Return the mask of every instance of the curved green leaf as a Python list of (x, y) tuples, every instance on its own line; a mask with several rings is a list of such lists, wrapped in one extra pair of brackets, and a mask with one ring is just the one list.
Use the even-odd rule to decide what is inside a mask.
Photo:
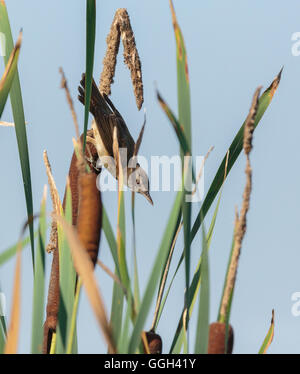
[(13, 80), (17, 71), (17, 66), (20, 50), (22, 38), (22, 33), (20, 32), (17, 42), (11, 53), (5, 68), (5, 70), (0, 82), (0, 118), (1, 116), (3, 111), (7, 100), (7, 98), (13, 82)]
[[(16, 136), (18, 145), (19, 156), (21, 168), (24, 187), (28, 218), (31, 243), (31, 250), (33, 265), (34, 263), (34, 241), (33, 222), (31, 218), (33, 215), (33, 204), (32, 195), (31, 176), (26, 129), (22, 97), (18, 71), (16, 71), (15, 74), (10, 91), (10, 97), (15, 127)], [(8, 64), (10, 54), (13, 50), (14, 46), (12, 35), (5, 2), (1, 0), (0, 5), (0, 32), (4, 33), (5, 37), (5, 43), (6, 49), (4, 57), (5, 66)]]
[(271, 324), (267, 334), (260, 349), (258, 353), (261, 354), (265, 354), (267, 351), (269, 347), (272, 342), (274, 335), (274, 310), (272, 310), (272, 313)]
[[(228, 150), (229, 152), (228, 164), (226, 178), (242, 150), (243, 146), (244, 122), (235, 137), (232, 143), (227, 151), (210, 187), (192, 228), (191, 235), (193, 240), (200, 226), (216, 196), (223, 182), (226, 162), (226, 157)], [(254, 126), (256, 128), (269, 105), (279, 85), (282, 71), (282, 68), (279, 73), (275, 78), (271, 84), (264, 92), (260, 97), (255, 121)]]

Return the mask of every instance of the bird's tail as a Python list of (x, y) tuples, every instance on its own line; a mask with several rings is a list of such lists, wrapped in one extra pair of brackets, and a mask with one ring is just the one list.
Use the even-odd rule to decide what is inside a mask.
[[(92, 83), (92, 87), (90, 103), (90, 111), (94, 116), (98, 114), (99, 116), (99, 111), (103, 113), (108, 115), (112, 113), (109, 107), (106, 102), (106, 101), (101, 94), (93, 78)], [(78, 86), (79, 95), (78, 96), (79, 101), (84, 105), (85, 105), (85, 74), (82, 74), (82, 78), (80, 82), (80, 86)]]

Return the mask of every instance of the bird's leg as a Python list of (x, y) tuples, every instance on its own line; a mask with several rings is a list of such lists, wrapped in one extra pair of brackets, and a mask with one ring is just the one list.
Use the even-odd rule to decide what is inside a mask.
[(85, 155), (85, 158), (86, 160), (93, 169), (98, 173), (100, 173), (102, 169), (101, 166), (99, 169), (97, 166), (97, 160), (93, 155), (88, 145), (88, 143), (89, 143), (97, 149), (96, 146), (96, 142), (95, 138), (91, 137), (92, 136), (88, 136), (86, 137), (87, 145), (87, 153), (90, 155)]

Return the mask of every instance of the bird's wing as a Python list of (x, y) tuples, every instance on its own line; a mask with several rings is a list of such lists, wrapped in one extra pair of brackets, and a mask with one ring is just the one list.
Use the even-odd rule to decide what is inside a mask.
[(111, 101), (107, 95), (103, 94), (103, 96), (107, 103), (110, 107), (113, 113), (110, 117), (111, 121), (113, 125), (117, 125), (118, 130), (117, 135), (118, 133), (118, 138), (119, 148), (126, 148), (127, 150), (127, 157), (128, 161), (133, 156), (135, 144), (133, 139), (128, 129), (125, 121), (119, 112)]
[[(127, 156), (128, 160), (132, 157), (134, 150), (134, 141), (129, 131), (123, 118), (106, 95), (102, 96), (93, 79), (90, 106), (90, 111), (93, 115), (102, 141), (109, 155), (113, 157), (113, 131), (115, 126), (117, 126), (118, 132), (118, 138), (119, 148), (126, 148), (128, 153)], [(85, 103), (85, 76), (84, 73), (80, 82), (81, 86), (78, 87), (79, 94), (78, 98), (80, 102)]]
[[(90, 104), (90, 111), (93, 115), (97, 126), (98, 131), (101, 137), (101, 139), (109, 155), (113, 156), (112, 143), (113, 145), (113, 133), (114, 119), (111, 117), (113, 113), (100, 93), (98, 88), (93, 80), (92, 84), (92, 88)], [(81, 103), (85, 105), (85, 76), (83, 73), (82, 79), (78, 88), (79, 93), (78, 98)]]

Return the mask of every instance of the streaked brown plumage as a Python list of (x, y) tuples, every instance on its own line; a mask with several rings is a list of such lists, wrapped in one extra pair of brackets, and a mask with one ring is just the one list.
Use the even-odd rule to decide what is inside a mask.
[[(128, 168), (128, 162), (137, 155), (141, 143), (144, 127), (142, 129), (139, 137), (136, 143), (134, 141), (123, 118), (111, 101), (105, 94), (101, 94), (93, 79), (90, 106), (90, 111), (95, 119), (92, 123), (93, 135), (93, 139), (89, 137), (90, 140), (96, 148), (100, 159), (107, 156), (114, 158), (113, 145), (113, 138), (114, 128), (117, 128), (118, 147), (127, 149), (127, 180), (124, 180), (125, 184), (134, 191), (140, 193), (145, 196), (150, 203), (153, 204), (149, 191), (149, 182), (147, 174), (137, 163), (135, 168)], [(78, 98), (81, 103), (85, 105), (85, 75), (83, 74), (82, 79), (78, 88), (79, 94)], [(112, 172), (109, 167), (106, 168), (116, 177)]]

